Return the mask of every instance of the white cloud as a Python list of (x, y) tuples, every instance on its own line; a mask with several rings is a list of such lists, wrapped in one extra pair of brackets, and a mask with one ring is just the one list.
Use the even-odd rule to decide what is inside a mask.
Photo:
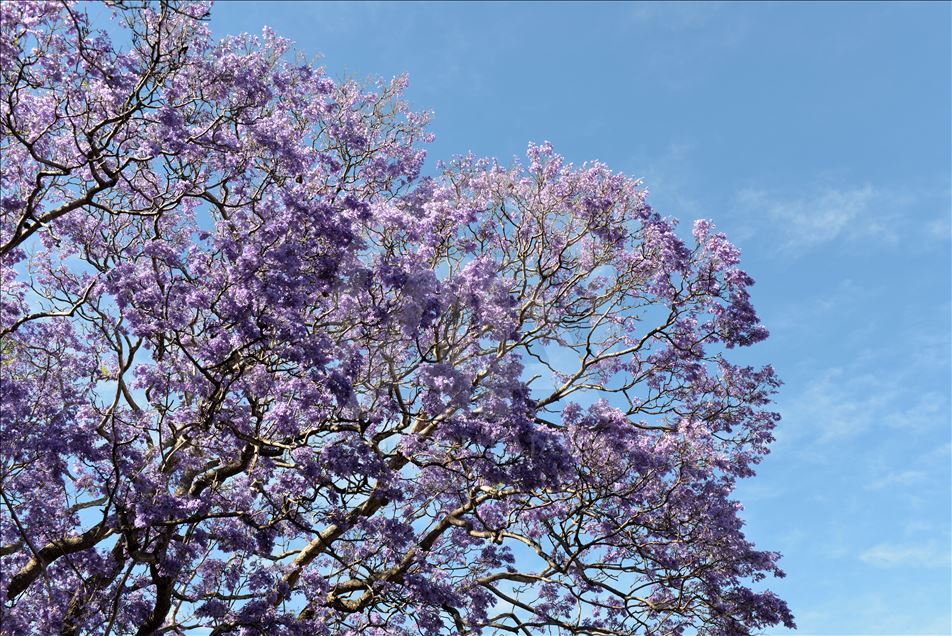
[(923, 588), (917, 586), (895, 587), (887, 592), (864, 592), (849, 585), (844, 585), (841, 590), (833, 586), (824, 597), (812, 603), (809, 608), (793, 607), (798, 628), (795, 632), (778, 629), (769, 630), (767, 634), (795, 634), (800, 636), (867, 635), (879, 634), (885, 636), (910, 636), (915, 634), (932, 636), (951, 633), (950, 615), (942, 609), (946, 602), (942, 595), (948, 596), (948, 586), (933, 591), (937, 600), (936, 607), (930, 607), (922, 597)]
[[(838, 449), (838, 444), (852, 442), (870, 433), (878, 436), (899, 434), (932, 435), (949, 427), (950, 395), (932, 391), (917, 392), (912, 387), (916, 375), (933, 371), (933, 366), (920, 364), (895, 367), (891, 376), (866, 371), (875, 364), (858, 354), (850, 365), (820, 370), (797, 391), (782, 392), (777, 401), (785, 423), (778, 429), (778, 443), (795, 445), (804, 458), (827, 462), (829, 452)], [(880, 476), (877, 488), (902, 485), (915, 477), (914, 470), (904, 468)], [(879, 359), (876, 364), (889, 364)]]
[(887, 189), (866, 184), (858, 187), (832, 187), (808, 188), (792, 196), (757, 188), (745, 188), (737, 194), (737, 201), (744, 215), (756, 214), (769, 225), (761, 229), (777, 235), (788, 252), (799, 253), (834, 241), (872, 241), (890, 244), (912, 238), (947, 241), (949, 237), (949, 193), (947, 189), (931, 187)]
[[(853, 438), (865, 432), (881, 420), (882, 415), (897, 398), (896, 388), (883, 383), (872, 374), (850, 375), (841, 368), (832, 368), (823, 372), (810, 382), (799, 395), (781, 398), (784, 419), (787, 423), (781, 431), (801, 437), (809, 437), (814, 443), (827, 444)], [(798, 425), (795, 429), (793, 423)]]
[(877, 490), (886, 489), (892, 487), (901, 487), (913, 485), (921, 482), (927, 478), (927, 474), (923, 471), (919, 470), (907, 470), (898, 472), (891, 472), (878, 479), (875, 480), (865, 487), (869, 490)]
[(931, 568), (935, 567), (944, 568), (950, 566), (950, 549), (948, 545), (942, 546), (937, 543), (919, 544), (902, 544), (882, 543), (862, 552), (859, 556), (860, 560), (874, 566), (887, 568), (900, 567)]
[(921, 431), (932, 427), (938, 422), (947, 422), (949, 401), (948, 396), (935, 392), (926, 392), (916, 398), (910, 406), (903, 408), (899, 408), (887, 414), (885, 421), (892, 428), (914, 431)]
[[(804, 346), (799, 361), (790, 365), (787, 387), (778, 394), (777, 403), (784, 420), (778, 431), (778, 444), (787, 447), (809, 460), (830, 461), (830, 453), (841, 453), (840, 443), (894, 440), (906, 447), (924, 449), (923, 443), (930, 444), (928, 454), (922, 455), (921, 462), (947, 464), (952, 449), (949, 442), (949, 424), (952, 413), (952, 396), (942, 384), (942, 379), (949, 376), (949, 348), (952, 344), (944, 318), (935, 326), (936, 317), (952, 309), (952, 305), (941, 303), (907, 322), (903, 333), (890, 342), (893, 335), (859, 314), (852, 331), (841, 338), (842, 351), (835, 365), (825, 366), (819, 353), (810, 351), (809, 332), (850, 316), (843, 308), (837, 312), (818, 302), (790, 306), (785, 317), (787, 331), (794, 331), (799, 324), (806, 336), (792, 339), (793, 346)], [(840, 306), (862, 308), (868, 305), (869, 294), (850, 282), (837, 288)], [(908, 470), (927, 470), (921, 465), (897, 465), (890, 460), (871, 468), (867, 483)]]
[(784, 237), (786, 247), (793, 249), (807, 248), (845, 237), (853, 238), (871, 236), (888, 239), (892, 237), (886, 222), (887, 215), (876, 208), (882, 205), (884, 196), (868, 184), (860, 188), (843, 190), (825, 189), (815, 194), (793, 199), (776, 199), (763, 190), (745, 189), (739, 195), (740, 202), (747, 207), (761, 209), (766, 212), (768, 218)]
[(950, 222), (950, 218), (947, 216), (945, 217), (938, 218), (928, 224), (927, 229), (932, 236), (940, 240), (947, 241), (952, 237), (952, 222)]

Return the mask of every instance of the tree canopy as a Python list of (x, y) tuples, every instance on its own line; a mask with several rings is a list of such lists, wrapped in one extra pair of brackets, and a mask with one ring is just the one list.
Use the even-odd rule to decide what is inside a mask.
[(768, 336), (749, 300), (750, 277), (739, 267), (739, 251), (706, 220), (696, 221), (691, 240), (678, 235), (675, 221), (652, 210), (642, 183), (594, 162), (575, 167), (543, 143), (511, 165), (464, 155), (422, 177), (428, 117), (403, 103), (406, 78), (370, 85), (334, 80), (271, 31), (212, 40), (205, 3), (112, 3), (113, 25), (93, 24), (82, 2), (2, 2), (0, 129), (2, 136), (0, 440), (0, 625), (9, 634), (503, 634), (743, 634), (794, 621), (785, 603), (757, 582), (780, 572), (777, 553), (758, 550), (745, 538), (733, 489), (767, 452), (778, 417), (768, 406), (779, 383), (772, 369), (733, 364), (727, 355)]

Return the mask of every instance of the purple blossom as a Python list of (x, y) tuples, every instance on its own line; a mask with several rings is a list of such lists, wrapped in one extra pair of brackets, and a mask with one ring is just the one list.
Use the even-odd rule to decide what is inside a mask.
[(747, 633), (794, 620), (783, 600), (751, 583), (782, 574), (776, 553), (759, 551), (745, 538), (732, 491), (768, 451), (779, 416), (768, 408), (779, 383), (772, 369), (736, 366), (725, 355), (768, 336), (750, 301), (751, 277), (740, 269), (740, 253), (708, 220), (695, 222), (691, 246), (680, 237), (676, 221), (652, 211), (641, 183), (596, 163), (572, 166), (548, 142), (527, 147), (526, 165), (462, 156), (422, 179), (428, 118), (404, 104), (405, 76), (370, 86), (331, 80), (271, 31), (212, 40), (206, 3), (118, 4), (110, 30), (91, 22), (86, 3), (0, 2), (0, 123), (5, 141), (0, 204), (0, 494), (0, 629), (3, 633), (424, 634), (473, 633)]

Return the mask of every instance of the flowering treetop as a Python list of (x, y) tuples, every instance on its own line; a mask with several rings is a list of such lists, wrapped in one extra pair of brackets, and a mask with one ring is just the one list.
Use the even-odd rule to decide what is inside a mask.
[(766, 454), (778, 416), (767, 407), (778, 382), (771, 369), (732, 365), (727, 350), (766, 338), (747, 293), (753, 280), (739, 268), (739, 251), (707, 221), (697, 221), (687, 244), (647, 202), (643, 185), (600, 164), (568, 165), (548, 144), (530, 145), (525, 162), (511, 166), (464, 156), (422, 178), (427, 119), (401, 102), (405, 78), (371, 87), (333, 81), (270, 31), (212, 41), (206, 24), (208, 5), (176, 2), (116, 4), (110, 33), (91, 23), (83, 3), (5, 2), (2, 6), (0, 129), (2, 133), (0, 463), (0, 625), (4, 633), (79, 633), (520, 634), (746, 633), (793, 620), (783, 600), (751, 584), (779, 571), (776, 553), (759, 551), (744, 537), (732, 488)]

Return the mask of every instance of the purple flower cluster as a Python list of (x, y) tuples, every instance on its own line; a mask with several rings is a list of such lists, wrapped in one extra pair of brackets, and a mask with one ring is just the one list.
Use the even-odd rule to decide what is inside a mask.
[(759, 551), (745, 538), (732, 488), (767, 454), (778, 418), (768, 407), (779, 382), (771, 370), (733, 365), (727, 351), (767, 337), (752, 306), (738, 250), (707, 221), (697, 221), (691, 245), (679, 237), (675, 221), (652, 211), (641, 184), (598, 163), (571, 166), (547, 144), (528, 146), (526, 166), (462, 156), (422, 179), (427, 118), (401, 101), (407, 78), (371, 86), (333, 81), (270, 31), (212, 41), (204, 2), (110, 3), (116, 21), (108, 31), (91, 22), (87, 3), (11, 1), (0, 4), (0, 122), (3, 162), (0, 178), (0, 632), (11, 634), (232, 634), (747, 633), (794, 620), (783, 601), (753, 583), (780, 572), (776, 553)]

